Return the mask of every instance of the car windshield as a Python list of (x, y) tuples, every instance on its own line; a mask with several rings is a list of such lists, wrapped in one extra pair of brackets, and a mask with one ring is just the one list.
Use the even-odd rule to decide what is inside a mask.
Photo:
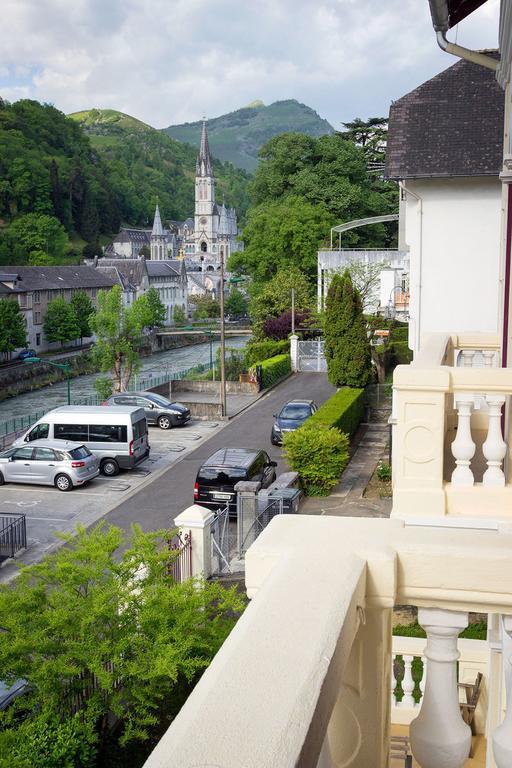
[(91, 456), (92, 454), (87, 447), (83, 446), (79, 446), (79, 447), (71, 450), (67, 452), (70, 458), (76, 460), (85, 458)]
[(13, 448), (11, 448), (7, 450), (0, 453), (0, 458), (10, 458), (12, 455), (15, 449)]
[(202, 467), (199, 472), (198, 479), (200, 481), (216, 481), (220, 483), (228, 483), (232, 481), (237, 481), (246, 477), (246, 471), (242, 468), (237, 468), (225, 467), (221, 468), (209, 467)]
[(303, 404), (287, 404), (282, 410), (279, 415), (280, 418), (287, 419), (292, 419), (297, 420), (304, 419), (308, 418), (311, 414), (311, 410), (309, 405)]

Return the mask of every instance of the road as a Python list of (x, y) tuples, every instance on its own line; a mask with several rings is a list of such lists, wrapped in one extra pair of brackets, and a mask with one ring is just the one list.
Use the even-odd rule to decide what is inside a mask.
[(271, 391), (238, 416), (223, 429), (186, 456), (153, 482), (110, 511), (104, 518), (105, 522), (127, 529), (135, 521), (148, 531), (172, 526), (175, 517), (193, 502), (193, 489), (197, 472), (202, 462), (217, 450), (224, 447), (247, 447), (267, 450), (271, 458), (278, 462), (277, 473), (287, 470), (280, 448), (270, 445), (270, 432), (272, 424), (272, 414), (278, 411), (287, 401), (299, 398), (312, 399), (319, 405), (334, 393), (335, 389), (328, 383), (325, 373), (295, 374), (278, 387)]

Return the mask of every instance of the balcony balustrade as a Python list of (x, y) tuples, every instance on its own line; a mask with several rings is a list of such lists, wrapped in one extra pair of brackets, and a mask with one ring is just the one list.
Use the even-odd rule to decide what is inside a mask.
[(393, 516), (430, 518), (448, 515), (485, 518), (512, 517), (512, 485), (509, 481), (511, 461), (509, 447), (512, 438), (508, 416), (508, 408), (512, 387), (512, 369), (499, 368), (499, 342), (497, 336), (486, 334), (472, 334), (448, 336), (436, 334), (424, 340), (421, 352), (410, 366), (399, 366), (394, 372), (393, 442)]
[[(403, 520), (294, 516), (277, 516), (263, 532), (246, 554), (246, 586), (251, 602), (188, 700), (145, 764), (149, 768), (191, 768), (200, 764), (233, 768), (388, 768), (390, 721), (410, 724), (411, 743), (416, 762), (422, 768), (464, 768), (471, 745), (471, 731), (461, 718), (456, 679), (473, 680), (475, 671), (484, 671), (484, 694), (477, 727), (486, 731), (489, 747), (487, 767), (508, 768), (512, 765), (512, 706), (502, 713), (501, 633), (507, 673), (512, 655), (512, 536), (504, 530), (472, 530), (406, 525)], [(472, 611), (490, 614), (497, 642), (486, 652), (482, 643), (468, 651), (468, 641), (457, 640)], [(392, 611), (395, 604), (418, 606), (418, 619), (428, 639), (392, 638)], [(404, 657), (403, 701), (397, 702), (392, 681), (393, 654)], [(411, 667), (416, 656), (426, 658), (426, 676), (416, 692)], [(502, 631), (493, 616), (504, 615)]]

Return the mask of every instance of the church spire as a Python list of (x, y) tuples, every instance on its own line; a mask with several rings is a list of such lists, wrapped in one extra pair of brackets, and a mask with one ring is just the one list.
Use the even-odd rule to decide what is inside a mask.
[(196, 176), (200, 176), (207, 177), (212, 176), (212, 162), (209, 147), (206, 125), (206, 119), (203, 119), (199, 152), (196, 163)]
[(160, 214), (158, 203), (157, 202), (155, 212), (152, 232), (152, 236), (163, 236), (164, 233), (163, 230)]

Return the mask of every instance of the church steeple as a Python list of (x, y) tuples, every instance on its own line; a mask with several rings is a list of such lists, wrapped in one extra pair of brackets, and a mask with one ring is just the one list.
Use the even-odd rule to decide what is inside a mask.
[(203, 121), (199, 153), (196, 162), (196, 176), (205, 177), (209, 177), (213, 175), (212, 170), (212, 162), (210, 153), (205, 118)]
[(160, 214), (158, 203), (157, 202), (155, 212), (152, 232), (152, 236), (160, 236), (160, 237), (164, 235)]

